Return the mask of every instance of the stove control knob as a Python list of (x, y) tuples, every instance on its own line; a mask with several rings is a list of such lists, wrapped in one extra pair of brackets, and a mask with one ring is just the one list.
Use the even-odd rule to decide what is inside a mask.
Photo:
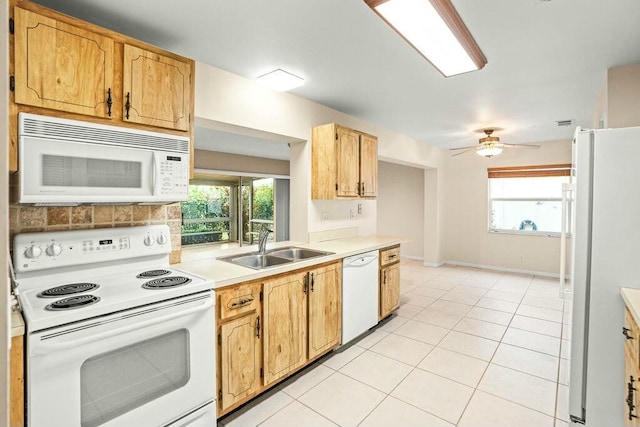
[(146, 236), (144, 240), (144, 245), (147, 246), (152, 246), (154, 243), (154, 239), (150, 236)]
[(62, 251), (62, 247), (60, 244), (54, 243), (52, 244), (46, 248), (46, 254), (49, 256), (56, 256), (60, 255)]
[(167, 243), (168, 241), (167, 237), (163, 234), (160, 234), (157, 238), (157, 242), (159, 245), (163, 245)]
[(24, 254), (26, 258), (37, 258), (41, 255), (42, 251), (40, 247), (38, 246), (32, 245), (25, 250)]

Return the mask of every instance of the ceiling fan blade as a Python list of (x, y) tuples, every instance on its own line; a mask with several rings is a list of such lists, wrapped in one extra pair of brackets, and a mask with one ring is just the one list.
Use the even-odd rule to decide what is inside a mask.
[(512, 148), (540, 148), (540, 145), (532, 144), (515, 144), (503, 143), (504, 146)]
[(476, 145), (472, 146), (463, 147), (455, 148), (450, 148), (449, 150), (453, 151), (456, 150), (466, 150), (470, 149), (475, 148), (478, 146)]
[[(476, 148), (474, 147), (466, 147), (466, 149), (465, 151), (461, 151), (457, 153), (451, 155), (453, 156), (451, 157), (461, 155), (466, 153), (467, 152), (471, 151)], [(458, 148), (461, 149), (463, 148)]]

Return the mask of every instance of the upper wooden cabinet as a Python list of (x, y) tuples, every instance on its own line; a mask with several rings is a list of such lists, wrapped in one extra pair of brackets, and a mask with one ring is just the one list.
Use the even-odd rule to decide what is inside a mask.
[(377, 194), (377, 138), (373, 136), (351, 129), (334, 124), (328, 124), (312, 128), (312, 199), (342, 199), (375, 198)]
[(124, 106), (124, 120), (142, 124), (176, 129), (185, 131), (189, 129), (191, 97), (191, 67), (190, 63), (124, 44), (123, 84)]
[(194, 127), (194, 86), (195, 62), (123, 35), (57, 12), (26, 0), (14, 0), (11, 12), (14, 30), (10, 45), (10, 72), (12, 76), (13, 92), (10, 96), (10, 171), (17, 171), (18, 113), (25, 112), (156, 131), (160, 128), (167, 133), (192, 136)]
[(111, 117), (110, 102), (113, 102), (114, 54), (114, 41), (107, 37), (16, 7), (14, 12), (15, 26), (15, 103), (22, 104), (99, 117)]

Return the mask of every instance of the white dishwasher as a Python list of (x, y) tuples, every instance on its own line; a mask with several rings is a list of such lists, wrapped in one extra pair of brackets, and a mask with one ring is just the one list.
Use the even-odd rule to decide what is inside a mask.
[(343, 295), (342, 310), (342, 345), (346, 344), (365, 332), (378, 323), (379, 290), (378, 279), (378, 266), (379, 253), (377, 250), (344, 258), (343, 263), (343, 280), (342, 291)]

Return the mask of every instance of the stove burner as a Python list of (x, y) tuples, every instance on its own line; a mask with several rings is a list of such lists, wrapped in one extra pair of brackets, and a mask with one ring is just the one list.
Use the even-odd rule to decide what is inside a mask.
[(91, 291), (99, 288), (99, 285), (94, 283), (72, 283), (50, 288), (39, 293), (37, 296), (43, 298), (55, 298), (73, 294)]
[(166, 277), (152, 280), (145, 283), (142, 287), (146, 289), (161, 289), (174, 287), (184, 285), (192, 281), (190, 278), (179, 276), (169, 276), (171, 277)]
[(62, 299), (56, 301), (46, 306), (45, 309), (52, 311), (60, 311), (73, 309), (80, 308), (86, 306), (91, 305), (100, 301), (100, 297), (95, 296), (88, 294), (90, 295), (80, 295)]
[(165, 269), (154, 269), (156, 270), (152, 270), (146, 271), (141, 273), (136, 276), (138, 278), (149, 278), (167, 275), (168, 274), (170, 274), (170, 271)]

